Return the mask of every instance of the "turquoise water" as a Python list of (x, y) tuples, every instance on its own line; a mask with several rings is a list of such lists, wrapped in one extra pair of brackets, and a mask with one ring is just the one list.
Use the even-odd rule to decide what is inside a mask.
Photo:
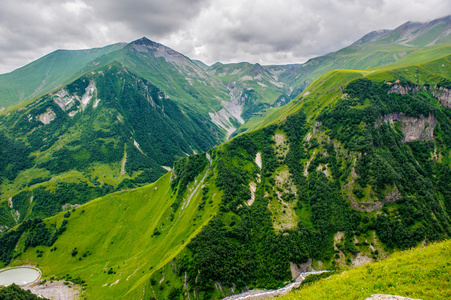
[(23, 285), (31, 283), (39, 279), (42, 273), (37, 269), (32, 268), (28, 267), (20, 267), (18, 268), (0, 270), (0, 285), (7, 286), (13, 283), (19, 285)]

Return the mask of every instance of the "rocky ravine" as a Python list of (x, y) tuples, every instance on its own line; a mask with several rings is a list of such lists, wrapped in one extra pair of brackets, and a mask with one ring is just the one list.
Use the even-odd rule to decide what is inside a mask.
[(319, 274), (330, 271), (326, 270), (321, 270), (319, 271), (303, 272), (296, 278), (295, 282), (289, 284), (284, 287), (280, 288), (276, 290), (253, 290), (243, 293), (226, 297), (222, 299), (225, 300), (259, 300), (271, 298), (278, 296), (285, 295), (293, 289), (299, 287), (302, 281), (308, 276), (314, 274)]

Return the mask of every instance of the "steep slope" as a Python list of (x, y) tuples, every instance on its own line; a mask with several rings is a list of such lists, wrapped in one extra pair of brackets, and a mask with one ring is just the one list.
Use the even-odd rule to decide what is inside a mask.
[[(373, 261), (384, 257), (394, 248), (409, 248), (424, 240), (435, 240), (450, 236), (450, 202), (447, 182), (449, 174), (448, 148), (449, 110), (446, 100), (436, 101), (448, 93), (445, 86), (450, 77), (449, 66), (450, 56), (433, 62), (405, 69), (382, 71), (372, 77), (364, 72), (338, 71), (321, 78), (322, 91), (304, 101), (298, 113), (287, 116), (283, 123), (235, 138), (218, 152), (216, 185), (224, 190), (220, 213), (187, 247), (186, 256), (182, 255), (173, 263), (185, 284), (180, 293), (190, 297), (216, 298), (244, 288), (260, 287), (275, 288), (295, 274), (296, 266), (332, 269), (348, 264), (357, 265), (363, 261)], [(416, 76), (424, 79), (420, 89), (412, 83)], [(369, 79), (356, 79), (366, 74)]]
[(209, 67), (209, 73), (226, 82), (230, 87), (234, 87), (241, 102), (245, 103), (243, 117), (246, 122), (236, 131), (234, 135), (250, 130), (275, 108), (287, 103), (300, 94), (312, 82), (327, 72), (337, 69), (361, 69), (377, 68), (383, 66), (401, 66), (436, 59), (450, 53), (451, 49), (450, 38), (451, 16), (449, 16), (426, 23), (416, 23), (408, 22), (393, 30), (380, 30), (369, 33), (351, 45), (340, 50), (329, 54), (311, 59), (305, 63), (301, 64), (263, 66), (246, 63), (232, 64), (215, 64)]
[(145, 38), (141, 38), (128, 44), (121, 43), (98, 49), (94, 49), (74, 51), (59, 50), (9, 74), (0, 75), (0, 106), (7, 107), (36, 97), (67, 83), (96, 68), (108, 65), (116, 61), (122, 64), (139, 76), (150, 81), (184, 109), (195, 111), (200, 114), (202, 121), (213, 121), (218, 127), (221, 132), (220, 136), (229, 135), (242, 123), (241, 115), (243, 105), (235, 101), (232, 94), (222, 82), (209, 74), (188, 58), (170, 48)]
[(7, 107), (47, 93), (52, 90), (77, 78), (87, 71), (97, 66), (90, 63), (95, 59), (101, 56), (125, 47), (125, 43), (118, 43), (101, 48), (97, 48), (82, 50), (58, 50), (47, 55), (21, 68), (9, 73), (0, 75), (0, 107)]
[(115, 59), (132, 69), (138, 74), (152, 82), (167, 94), (175, 101), (185, 106), (188, 106), (206, 114), (207, 113), (221, 108), (220, 104), (221, 100), (230, 100), (229, 92), (222, 82), (210, 76), (201, 68), (187, 57), (178, 52), (161, 44), (151, 41), (145, 37), (129, 44), (120, 51), (114, 54)]
[(164, 93), (148, 81), (134, 74), (118, 63), (114, 63), (82, 76), (70, 84), (18, 109), (0, 117), (2, 155), (0, 159), (1, 189), (1, 225), (13, 225), (31, 217), (44, 217), (52, 215), (72, 205), (80, 204), (115, 190), (132, 187), (154, 181), (170, 169), (174, 161), (189, 154), (205, 151), (219, 142), (214, 123), (202, 121), (197, 112), (181, 108)]
[[(45, 224), (51, 232), (29, 223), (23, 223), (15, 232), (25, 231), (16, 248), (6, 248), (7, 243), (2, 240), (2, 260), (8, 259), (8, 255), (23, 258), (28, 257), (28, 253), (34, 253), (28, 258), (34, 261), (39, 260), (45, 277), (54, 276), (79, 283), (84, 282), (86, 297), (94, 299), (133, 299), (148, 298), (153, 295), (152, 288), (147, 287), (151, 275), (157, 272), (174, 258), (211, 218), (217, 211), (221, 193), (213, 186), (209, 193), (218, 193), (218, 197), (214, 197), (213, 202), (206, 204), (202, 198), (207, 186), (212, 180), (208, 158), (203, 154), (189, 157), (182, 161), (186, 163), (185, 171), (178, 175), (179, 182), (189, 183), (183, 190), (181, 186), (178, 193), (171, 188), (174, 184), (174, 173), (168, 173), (153, 184), (134, 190), (115, 193), (90, 202), (64, 214), (45, 220)], [(64, 227), (63, 234), (49, 246), (45, 246), (57, 228)], [(43, 245), (36, 247), (45, 254), (41, 255), (35, 249), (24, 251), (31, 245)], [(204, 202), (203, 208), (198, 207)], [(9, 239), (15, 239), (12, 234)], [(170, 279), (166, 278), (168, 286)]]
[[(64, 215), (45, 220), (48, 237), (39, 239), (44, 226), (29, 224), (1, 236), (5, 246), (3, 261), (13, 258), (13, 264), (32, 262), (42, 267), (47, 278), (54, 276), (82, 283), (86, 286), (85, 296), (89, 298), (166, 298), (215, 299), (250, 288), (276, 288), (288, 281), (302, 269), (311, 268), (338, 269), (384, 258), (395, 249), (407, 249), (420, 243), (448, 238), (451, 234), (451, 201), (450, 170), (451, 129), (449, 97), (451, 85), (450, 55), (440, 59), (407, 67), (366, 71), (337, 70), (324, 75), (307, 89), (309, 94), (294, 100), (280, 122), (237, 137), (205, 154), (191, 156), (176, 163), (173, 171), (154, 184), (132, 191), (126, 191), (101, 198), (77, 208), (66, 218), (69, 222), (62, 227)], [(35, 249), (23, 248), (41, 244)], [(64, 232), (53, 239), (58, 231)]]
[[(250, 131), (260, 129), (271, 124), (280, 122), (289, 115), (297, 111), (301, 107), (298, 102), (307, 98), (313, 100), (309, 102), (309, 109), (306, 111), (309, 116), (314, 110), (317, 114), (329, 103), (326, 101), (313, 101), (325, 90), (329, 91), (327, 99), (332, 99), (334, 95), (332, 92), (342, 88), (345, 82), (354, 79), (369, 75), (376, 76), (380, 73), (387, 77), (387, 72), (391, 72), (391, 70), (398, 70), (397, 73), (407, 77), (407, 73), (403, 74), (403, 70), (409, 70), (414, 66), (429, 66), (428, 78), (435, 72), (446, 78), (450, 76), (447, 63), (442, 64), (443, 66), (434, 64), (433, 61), (448, 56), (451, 44), (444, 44), (420, 49), (406, 56), (397, 62), (386, 66), (364, 70), (352, 70), (340, 69), (327, 72), (311, 84), (292, 102), (280, 108), (270, 110), (255, 122), (251, 119), (249, 123), (244, 125), (246, 131)], [(420, 76), (411, 78), (412, 81), (427, 83), (426, 79)]]

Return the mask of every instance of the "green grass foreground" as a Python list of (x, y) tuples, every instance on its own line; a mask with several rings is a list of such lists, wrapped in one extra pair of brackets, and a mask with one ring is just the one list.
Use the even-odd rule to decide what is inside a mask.
[(373, 264), (369, 264), (334, 275), (327, 279), (316, 282), (293, 292), (279, 299), (363, 299), (374, 294), (388, 294), (421, 299), (451, 299), (451, 240), (427, 246), (421, 246), (414, 249), (396, 253), (386, 260)]

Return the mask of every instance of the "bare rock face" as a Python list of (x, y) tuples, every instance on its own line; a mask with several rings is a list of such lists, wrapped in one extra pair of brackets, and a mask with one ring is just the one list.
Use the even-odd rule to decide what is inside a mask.
[(405, 297), (393, 295), (376, 294), (374, 295), (373, 295), (364, 299), (365, 300), (420, 300), (422, 299), (417, 299)]
[(405, 86), (398, 84), (393, 84), (388, 92), (389, 93), (395, 93), (403, 95), (405, 95), (409, 93), (412, 93), (417, 92), (421, 90), (421, 87), (416, 85), (410, 86), (411, 85)]
[(75, 97), (70, 95), (69, 94), (65, 89), (61, 89), (53, 95), (53, 101), (64, 111), (69, 110), (75, 103)]
[(422, 115), (418, 118), (411, 117), (407, 117), (402, 113), (392, 113), (382, 117), (376, 122), (376, 126), (380, 126), (383, 122), (387, 124), (392, 125), (396, 122), (401, 122), (401, 128), (404, 134), (403, 143), (414, 141), (433, 141), (433, 134), (435, 127), (437, 123), (436, 117), (432, 115), (425, 117)]
[(434, 88), (430, 86), (425, 86), (421, 87), (417, 85), (410, 85), (404, 86), (397, 83), (392, 84), (388, 92), (389, 93), (395, 93), (403, 95), (420, 91), (422, 89), (428, 91), (442, 103), (446, 108), (451, 108), (451, 89), (443, 87), (439, 87), (435, 86)]
[(451, 89), (448, 89), (444, 87), (441, 87), (437, 89), (431, 89), (433, 96), (440, 100), (443, 105), (448, 108), (451, 108)]
[(308, 261), (302, 264), (298, 265), (296, 263), (290, 262), (290, 268), (292, 276), (293, 280), (294, 279), (298, 278), (301, 273), (303, 273), (308, 272), (313, 270), (312, 265), (312, 259), (310, 258), (309, 257)]

